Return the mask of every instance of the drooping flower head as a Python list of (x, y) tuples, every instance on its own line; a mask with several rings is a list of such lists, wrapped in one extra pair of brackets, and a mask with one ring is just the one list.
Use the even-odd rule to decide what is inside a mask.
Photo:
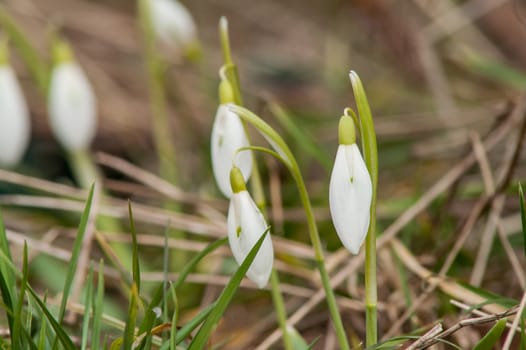
[(65, 42), (57, 41), (53, 47), (54, 59), (54, 66), (51, 75), (48, 102), (48, 110), (51, 128), (56, 138), (63, 147), (69, 151), (88, 150), (95, 135), (97, 126), (97, 116), (96, 97), (89, 82), (80, 66), (74, 60), (71, 49)]
[(21, 89), (19, 85), (14, 71), (9, 64), (7, 44), (7, 40), (0, 40), (0, 166), (4, 166), (8, 167), (16, 165), (22, 157), (28, 145), (30, 133), (30, 120), (27, 105)]
[(176, 0), (150, 0), (150, 15), (153, 28), (157, 36), (166, 47), (174, 49), (177, 53), (181, 55), (185, 54), (191, 57), (199, 54), (199, 42), (197, 36), (197, 29), (193, 18), (191, 14), (183, 4)]
[[(269, 227), (261, 212), (246, 189), (243, 174), (239, 168), (233, 167), (231, 171), (231, 181), (233, 194), (230, 202), (227, 222), (229, 243), (236, 262), (241, 264), (262, 235), (268, 231)], [(262, 288), (267, 284), (271, 274), (274, 257), (272, 242), (269, 234), (266, 235), (260, 248), (247, 273), (247, 277)]]
[(344, 115), (340, 120), (339, 127), (339, 144), (330, 180), (329, 199), (331, 216), (337, 233), (343, 245), (353, 254), (357, 254), (367, 234), (370, 221), (370, 209), (372, 198), (372, 184), (370, 175), (356, 143), (355, 129), (352, 118)]
[(227, 79), (223, 79), (220, 84), (219, 90), (220, 102), (215, 118), (212, 129), (211, 140), (211, 157), (213, 173), (217, 184), (222, 193), (229, 199), (232, 195), (232, 189), (230, 183), (230, 170), (234, 164), (241, 170), (245, 182), (249, 179), (252, 167), (252, 152), (247, 151), (237, 152), (240, 148), (248, 147), (249, 143), (244, 126), (237, 114), (229, 110), (228, 106), (233, 103), (233, 94), (231, 86)]

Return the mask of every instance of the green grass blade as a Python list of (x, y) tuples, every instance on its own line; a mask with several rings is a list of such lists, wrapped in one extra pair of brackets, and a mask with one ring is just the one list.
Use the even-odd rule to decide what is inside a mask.
[(473, 350), (489, 350), (493, 349), (493, 346), (497, 343), (506, 327), (507, 319), (502, 319), (496, 322), (496, 323), (488, 332), (473, 348)]
[(179, 313), (178, 307), (178, 303), (175, 286), (173, 284), (170, 289), (170, 293), (173, 301), (174, 307), (174, 311), (171, 322), (170, 343), (170, 350), (176, 350), (177, 346), (176, 338), (177, 332), (178, 313)]
[(522, 190), (522, 186), (519, 182), (519, 196), (521, 215), (522, 230), (523, 236), (523, 247), (525, 255), (526, 257), (526, 208), (523, 189)]
[(16, 279), (13, 270), (13, 265), (7, 235), (3, 221), (3, 216), (0, 209), (0, 251), (2, 254), (2, 259), (0, 259), (0, 289), (2, 297), (6, 310), (7, 318), (10, 334), (14, 334), (13, 331), (14, 322), (12, 314), (16, 304)]
[(90, 315), (92, 307), (93, 299), (93, 266), (90, 267), (87, 278), (87, 282), (85, 298), (84, 305), (84, 317), (82, 326), (81, 345), (81, 350), (86, 350), (88, 345), (90, 320), (91, 319)]
[(189, 337), (192, 331), (198, 327), (209, 315), (214, 309), (217, 303), (212, 303), (212, 304), (202, 309), (193, 319), (188, 322), (180, 329), (177, 332), (175, 339), (176, 344), (180, 343)]
[(175, 289), (179, 288), (184, 282), (186, 278), (192, 270), (194, 270), (198, 263), (205, 257), (213, 251), (219, 247), (225, 244), (228, 240), (227, 238), (223, 238), (215, 241), (210, 244), (198, 254), (191, 259), (189, 263), (185, 265), (185, 266), (179, 275), (177, 279), (173, 284)]
[[(19, 301), (16, 307), (14, 314), (14, 327), (12, 335), (12, 343), (22, 345), (22, 348), (24, 348), (21, 335), (20, 334), (22, 328), (22, 317), (26, 288), (28, 284), (28, 264), (27, 243), (24, 241), (23, 254), (22, 279), (20, 287), (18, 299)], [(28, 317), (32, 317), (30, 314)]]
[(137, 237), (131, 203), (131, 201), (128, 201), (128, 206), (130, 226), (130, 230), (132, 238), (132, 266), (133, 280), (137, 288), (137, 292), (140, 296), (140, 267), (138, 253), (138, 248)]
[(520, 333), (520, 337), (519, 350), (526, 350), (526, 344), (525, 327), (526, 329), (524, 317), (521, 317), (520, 322), (520, 328), (521, 332)]
[(33, 289), (27, 284), (27, 290), (36, 302), (44, 314), (44, 315), (49, 322), (51, 326), (55, 332), (58, 340), (63, 346), (65, 350), (76, 350), (76, 347), (61, 325), (55, 319), (52, 314), (47, 308), (46, 304), (42, 301)]
[(299, 146), (303, 148), (305, 152), (317, 160), (324, 168), (328, 172), (330, 172), (332, 165), (331, 157), (327, 154), (312, 140), (316, 140), (304, 130), (294, 121), (293, 117), (276, 102), (271, 100), (268, 105), (270, 111), (287, 132), (289, 133)]
[(59, 311), (59, 317), (58, 319), (59, 323), (62, 323), (64, 316), (67, 303), (72, 284), (74, 277), (77, 272), (77, 268), (79, 256), (83, 245), (83, 239), (85, 234), (86, 228), (92, 205), (92, 201), (94, 192), (94, 185), (92, 185), (90, 189), (88, 198), (83, 212), (74, 243), (72, 252), (65, 281), (61, 303)]
[(133, 282), (130, 292), (130, 299), (127, 320), (123, 336), (123, 343), (122, 348), (125, 350), (131, 350), (134, 342), (135, 334), (135, 328), (138, 308), (139, 298), (137, 287)]
[(99, 263), (97, 289), (93, 306), (93, 315), (92, 334), (91, 349), (99, 349), (102, 320), (103, 311), (104, 293), (104, 263), (102, 258)]
[(243, 278), (248, 270), (268, 233), (268, 230), (267, 230), (252, 248), (243, 262), (239, 267), (223, 290), (221, 294), (216, 301), (216, 305), (211, 313), (207, 318), (190, 345), (189, 350), (203, 349), (210, 336), (236, 292)]

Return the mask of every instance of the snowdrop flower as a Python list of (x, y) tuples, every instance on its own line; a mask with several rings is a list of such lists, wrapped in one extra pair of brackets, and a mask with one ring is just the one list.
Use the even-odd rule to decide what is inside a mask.
[(168, 47), (175, 48), (181, 53), (186, 53), (191, 55), (193, 50), (198, 50), (198, 43), (196, 26), (192, 16), (186, 7), (177, 0), (150, 0), (150, 9), (151, 23), (158, 38)]
[[(239, 265), (242, 263), (250, 251), (264, 233), (268, 231), (268, 226), (262, 214), (247, 191), (246, 188), (243, 175), (238, 167), (233, 167), (231, 173), (231, 181), (233, 193), (230, 203), (227, 222), (229, 243), (235, 259)], [(263, 288), (268, 282), (271, 273), (274, 257), (272, 242), (269, 234), (267, 234), (260, 248), (247, 273), (247, 277), (257, 284), (258, 288)]]
[(9, 66), (8, 57), (7, 42), (4, 41), (0, 43), (0, 165), (9, 167), (15, 165), (20, 161), (29, 142), (30, 130), (30, 120), (27, 105), (13, 69)]
[(50, 86), (48, 100), (48, 110), (51, 128), (55, 136), (61, 145), (69, 151), (86, 150), (88, 149), (95, 135), (97, 126), (96, 108), (96, 98), (90, 84), (81, 68), (74, 60), (71, 50), (67, 44), (63, 42), (55, 43), (54, 51), (55, 65), (51, 73)]
[(213, 125), (211, 137), (211, 159), (214, 176), (221, 192), (229, 199), (232, 195), (232, 191), (230, 183), (230, 173), (234, 160), (236, 165), (241, 171), (246, 182), (250, 176), (252, 167), (252, 152), (248, 151), (237, 153), (238, 149), (249, 146), (247, 135), (239, 116), (228, 108), (233, 101), (233, 97), (231, 86), (227, 80), (222, 80), (220, 87), (220, 105), (217, 111)]
[(329, 198), (331, 216), (337, 233), (344, 246), (354, 255), (358, 253), (368, 231), (370, 219), (370, 209), (372, 198), (372, 185), (371, 178), (357, 145), (353, 120), (348, 116), (344, 116), (340, 119), (339, 128), (339, 145), (330, 181)]

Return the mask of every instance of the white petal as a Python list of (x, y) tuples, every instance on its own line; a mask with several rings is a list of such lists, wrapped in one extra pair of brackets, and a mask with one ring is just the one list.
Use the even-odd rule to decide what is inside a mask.
[(160, 39), (168, 46), (179, 46), (179, 48), (183, 49), (188, 45), (197, 40), (196, 27), (192, 16), (186, 7), (178, 1), (170, 0), (151, 0), (151, 16), (154, 29)]
[[(230, 182), (230, 173), (233, 163), (235, 152), (240, 148), (249, 146), (245, 131), (241, 121), (238, 115), (228, 109), (228, 105), (220, 105), (216, 114), (212, 130), (211, 141), (211, 156), (213, 172), (219, 188), (224, 195), (228, 198), (232, 197), (232, 192)], [(235, 165), (240, 169), (246, 182), (250, 176), (252, 167), (252, 153), (249, 151), (244, 151), (237, 154), (235, 161)]]
[(13, 70), (8, 66), (0, 66), (0, 164), (6, 166), (12, 166), (17, 164), (21, 159), (29, 141), (30, 131), (30, 120), (26, 102)]
[[(227, 222), (229, 243), (235, 259), (239, 265), (242, 263), (252, 248), (257, 242), (263, 233), (265, 233), (268, 227), (266, 221), (247, 191), (242, 191), (233, 195), (230, 203)], [(247, 277), (257, 284), (259, 288), (263, 288), (267, 284), (271, 274), (274, 256), (272, 242), (269, 234), (267, 234), (254, 260), (247, 273)]]
[(96, 98), (89, 83), (80, 66), (73, 62), (58, 64), (52, 72), (49, 96), (49, 114), (51, 127), (54, 134), (58, 141), (67, 149), (71, 151), (88, 149), (96, 133)]
[(333, 222), (337, 233), (344, 246), (353, 254), (358, 254), (358, 253), (367, 233), (369, 227), (370, 217), (370, 209), (372, 197), (372, 185), (370, 176), (356, 143), (351, 145), (340, 145), (338, 148), (334, 165), (331, 176), (329, 194), (330, 209)]

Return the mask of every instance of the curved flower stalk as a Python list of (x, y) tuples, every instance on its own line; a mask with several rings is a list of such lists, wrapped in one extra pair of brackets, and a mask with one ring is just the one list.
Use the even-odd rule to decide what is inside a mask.
[(372, 182), (365, 163), (356, 144), (356, 139), (353, 121), (348, 115), (340, 118), (339, 129), (339, 145), (331, 176), (329, 190), (329, 199), (331, 216), (337, 233), (343, 245), (353, 254), (358, 254), (361, 246), (367, 234), (370, 221), (370, 209), (372, 198)]
[(0, 43), (0, 165), (8, 167), (16, 165), (21, 159), (28, 145), (30, 133), (30, 120), (27, 105), (21, 89), (19, 85), (14, 71), (9, 64), (7, 45), (6, 40)]
[[(239, 265), (242, 263), (251, 249), (261, 237), (264, 234), (270, 229), (262, 214), (246, 189), (243, 175), (238, 167), (233, 167), (230, 174), (232, 190), (233, 194), (230, 202), (227, 222), (229, 243), (235, 259)], [(270, 235), (267, 235), (264, 240), (258, 252), (247, 273), (247, 277), (253, 281), (260, 288), (265, 287), (269, 280), (272, 269), (274, 257), (273, 248)]]
[(150, 0), (150, 12), (151, 22), (156, 35), (163, 44), (181, 54), (186, 54), (190, 56), (199, 51), (199, 44), (197, 36), (197, 29), (193, 18), (191, 14), (183, 4), (176, 0)]
[(253, 162), (252, 152), (246, 152), (236, 153), (239, 149), (248, 147), (249, 143), (244, 126), (239, 117), (235, 112), (231, 111), (229, 107), (233, 105), (232, 90), (228, 81), (224, 78), (220, 84), (219, 90), (220, 98), (220, 104), (217, 111), (213, 125), (211, 137), (211, 159), (214, 176), (221, 192), (229, 199), (232, 195), (232, 190), (230, 182), (230, 171), (235, 164), (242, 172), (245, 183), (250, 178)]
[(62, 146), (69, 151), (88, 150), (95, 135), (97, 126), (96, 108), (96, 98), (90, 84), (81, 68), (74, 60), (71, 50), (67, 44), (63, 42), (56, 42), (54, 48), (54, 58), (55, 64), (51, 73), (49, 94), (48, 101), (48, 109), (51, 128), (55, 136)]

